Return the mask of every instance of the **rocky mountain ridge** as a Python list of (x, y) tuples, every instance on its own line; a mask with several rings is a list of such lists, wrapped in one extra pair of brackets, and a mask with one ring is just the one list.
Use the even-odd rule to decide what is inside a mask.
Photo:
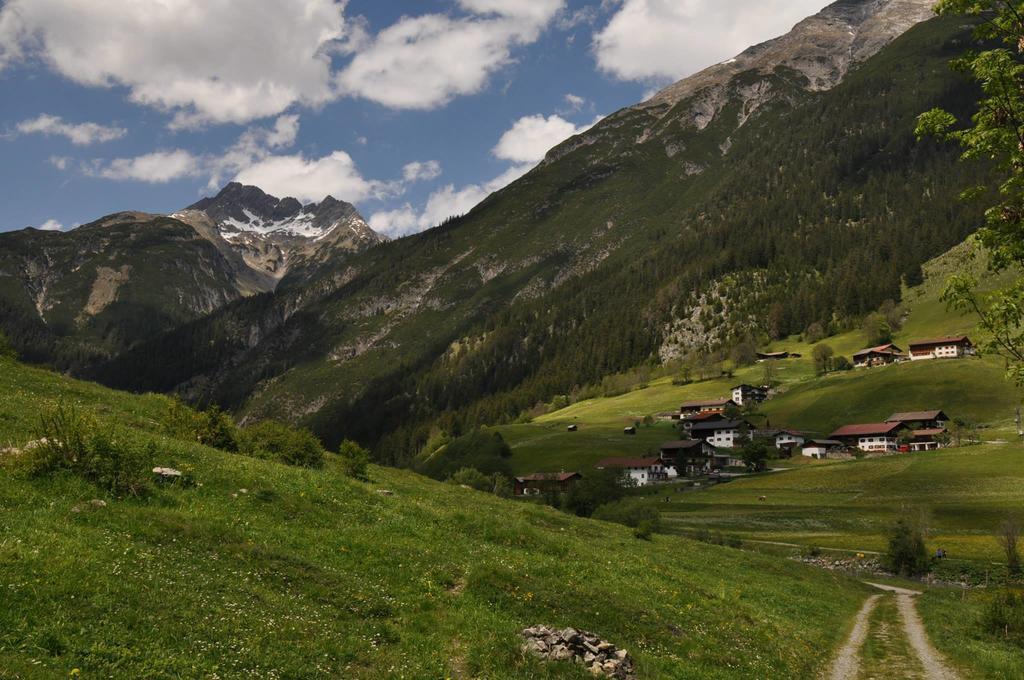
[[(699, 132), (716, 125), (721, 139), (714, 152), (724, 156), (732, 146), (732, 134), (762, 109), (777, 101), (792, 104), (801, 93), (827, 91), (842, 82), (850, 70), (872, 57), (912, 27), (933, 17), (935, 0), (838, 0), (818, 13), (801, 21), (787, 34), (752, 47), (733, 58), (705, 69), (664, 88), (647, 100), (613, 114), (586, 132), (552, 149), (544, 162), (553, 162), (578, 148), (616, 137), (623, 128), (640, 127), (633, 140), (622, 140), (614, 147), (612, 157), (630, 154), (627, 141), (640, 144), (660, 138), (671, 138), (664, 146), (665, 154), (674, 158), (687, 148), (674, 138), (680, 129)], [(683, 161), (685, 173), (691, 175), (701, 173), (707, 164), (689, 158)]]
[(213, 230), (239, 254), (248, 266), (274, 283), (281, 280), (295, 263), (317, 255), (320, 250), (357, 252), (383, 241), (382, 237), (372, 230), (354, 206), (329, 195), (320, 202), (303, 205), (297, 199), (289, 197), (279, 199), (255, 187), (233, 182), (226, 185), (215, 197), (207, 197), (171, 215), (211, 236)]

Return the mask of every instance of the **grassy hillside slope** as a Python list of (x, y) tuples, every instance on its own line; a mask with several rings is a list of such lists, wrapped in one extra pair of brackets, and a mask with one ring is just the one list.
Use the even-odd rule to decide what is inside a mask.
[[(811, 355), (814, 345), (793, 337), (772, 344), (769, 349), (800, 353), (802, 358), (771, 363), (772, 378), (780, 384), (781, 394), (763, 404), (758, 411), (774, 426), (795, 428), (823, 436), (845, 423), (879, 421), (898, 411), (942, 408), (951, 415), (987, 426), (986, 438), (1006, 437), (1013, 428), (1013, 417), (1024, 393), (1004, 379), (1001, 360), (994, 357), (956, 361), (927, 361), (816, 376)], [(647, 387), (614, 397), (585, 400), (535, 419), (530, 423), (497, 427), (513, 448), (512, 466), (519, 472), (587, 469), (604, 456), (641, 455), (654, 452), (660, 443), (679, 436), (669, 422), (640, 427), (637, 436), (624, 435), (622, 429), (647, 415), (677, 410), (683, 401), (726, 396), (730, 387), (743, 382), (760, 384), (765, 380), (764, 364), (737, 369), (734, 376), (676, 386), (669, 376), (652, 381)], [(970, 240), (924, 266), (925, 278), (921, 285), (904, 290), (905, 320), (894, 341), (905, 349), (911, 340), (975, 331), (973, 318), (948, 310), (941, 298), (944, 282), (954, 267), (984, 274), (985, 262)], [(858, 329), (821, 340), (846, 357), (868, 344), (865, 334)], [(579, 432), (566, 432), (567, 424), (577, 424)], [(991, 286), (1002, 279), (982, 278)]]
[(677, 528), (695, 529), (706, 528), (719, 529), (753, 539), (859, 550), (884, 551), (887, 529), (899, 518), (922, 510), (929, 516), (930, 544), (945, 547), (951, 557), (1000, 561), (1002, 552), (994, 537), (1000, 523), (1024, 504), (1024, 448), (1017, 444), (994, 444), (849, 462), (832, 462), (738, 480), (701, 493), (675, 494), (668, 504), (663, 498), (653, 499)]
[[(116, 500), (75, 477), (21, 480), (0, 467), (0, 578), (4, 593), (0, 616), (0, 678), (64, 678), (77, 667), (83, 677), (489, 677), (589, 677), (571, 665), (544, 666), (519, 653), (518, 630), (535, 622), (591, 629), (636, 654), (642, 678), (814, 677), (864, 596), (860, 584), (785, 561), (663, 536), (640, 542), (627, 528), (574, 518), (537, 505), (514, 503), (395, 470), (372, 467), (370, 484), (350, 480), (333, 462), (321, 471), (301, 470), (221, 452), (160, 436), (158, 425), (169, 404), (162, 396), (128, 396), (0, 359), (0, 442), (26, 443), (38, 413), (61, 396), (129, 429), (130, 436), (158, 441), (160, 464), (191, 469), (199, 486), (162, 488), (144, 500)], [(96, 497), (108, 506), (74, 513), (72, 507)]]

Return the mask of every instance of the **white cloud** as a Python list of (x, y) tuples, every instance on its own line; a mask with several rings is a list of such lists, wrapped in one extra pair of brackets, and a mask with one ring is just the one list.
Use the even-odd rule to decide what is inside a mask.
[(71, 160), (69, 157), (59, 156), (51, 156), (48, 160), (49, 163), (59, 170), (63, 171), (66, 170)]
[(785, 33), (800, 20), (822, 9), (827, 3), (823, 0), (684, 0), (617, 0), (621, 5), (605, 27), (594, 36), (593, 49), (600, 69), (622, 80), (676, 80), (737, 54), (750, 46)]
[(151, 183), (165, 183), (175, 180), (200, 175), (203, 169), (201, 159), (182, 149), (167, 151), (159, 151), (131, 158), (117, 158), (108, 163), (96, 162), (83, 168), (87, 174), (107, 179), (123, 181), (127, 180)]
[(449, 184), (430, 194), (422, 211), (418, 212), (408, 203), (398, 209), (374, 213), (369, 220), (369, 224), (374, 230), (392, 237), (397, 237), (425, 230), (438, 225), (447, 218), (464, 214), (468, 212), (490, 194), (501, 189), (525, 174), (533, 168), (533, 164), (527, 163), (511, 167), (490, 181), (482, 184), (472, 184), (457, 188), (453, 184)]
[(396, 193), (400, 189), (393, 183), (365, 179), (358, 171), (352, 158), (343, 151), (336, 151), (322, 158), (308, 159), (301, 155), (281, 155), (269, 156), (256, 162), (240, 171), (234, 179), (239, 182), (258, 186), (268, 193), (279, 196), (291, 196), (303, 201), (319, 201), (329, 194), (350, 202), (382, 197)]
[(496, 157), (518, 163), (536, 163), (543, 159), (548, 150), (572, 136), (588, 130), (590, 125), (578, 126), (556, 115), (546, 117), (539, 115), (525, 116), (516, 121), (510, 129), (504, 133), (492, 151)]
[(16, 126), (17, 132), (21, 134), (32, 134), (57, 135), (65, 137), (75, 145), (84, 146), (96, 143), (112, 141), (123, 137), (128, 133), (125, 128), (103, 125), (91, 122), (81, 123), (67, 123), (60, 117), (47, 114), (42, 114), (38, 117), (19, 122)]
[(38, 229), (45, 231), (63, 231), (63, 225), (55, 219), (49, 219), (39, 226)]
[(97, 0), (8, 0), (0, 9), (0, 66), (37, 55), (57, 72), (78, 83), (90, 86), (126, 85), (134, 102), (176, 112), (175, 125), (182, 126), (210, 122), (244, 122), (281, 113), (293, 103), (318, 104), (333, 98), (330, 54), (347, 50), (343, 0), (248, 0), (243, 5), (232, 0), (179, 0), (106, 2)]
[(408, 163), (403, 167), (403, 177), (407, 182), (428, 181), (439, 177), (442, 173), (441, 166), (439, 162), (435, 160), (430, 160), (422, 162), (416, 161)]
[(395, 109), (431, 109), (445, 104), (456, 96), (476, 93), (483, 89), (492, 74), (510, 62), (512, 46), (529, 44), (537, 40), (541, 30), (563, 6), (563, 0), (459, 0), (462, 8), (487, 17), (455, 18), (439, 14), (403, 18), (377, 35), (338, 76), (338, 84), (343, 93), (365, 98)]
[(540, 25), (546, 24), (564, 7), (564, 0), (459, 0), (459, 5), (469, 11), (479, 14), (494, 14), (522, 19)]
[(588, 101), (585, 98), (568, 92), (563, 98), (567, 108), (567, 112), (571, 113), (580, 111)]

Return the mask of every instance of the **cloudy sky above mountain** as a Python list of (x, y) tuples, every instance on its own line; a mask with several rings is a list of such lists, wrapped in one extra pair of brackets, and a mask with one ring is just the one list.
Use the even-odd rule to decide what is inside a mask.
[(420, 230), (461, 212), (532, 168), (549, 148), (652, 91), (785, 31), (826, 4), (824, 0), (400, 0), (166, 0), (156, 3), (127, 0), (5, 0), (0, 5), (0, 176), (6, 199), (0, 210), (0, 230), (34, 226), (55, 230), (127, 208), (169, 213), (233, 179), (258, 185), (268, 192), (314, 202), (328, 194), (355, 203), (375, 228), (395, 236)]

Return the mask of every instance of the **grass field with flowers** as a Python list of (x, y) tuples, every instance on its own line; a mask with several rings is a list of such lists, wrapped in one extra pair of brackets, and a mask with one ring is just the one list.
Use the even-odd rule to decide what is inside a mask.
[(119, 426), (120, 436), (156, 441), (159, 464), (185, 470), (196, 480), (192, 487), (162, 486), (143, 498), (118, 498), (66, 473), (28, 480), (0, 466), (0, 678), (108, 677), (585, 678), (586, 672), (572, 665), (545, 665), (520, 653), (518, 631), (535, 623), (586, 628), (632, 652), (643, 677), (704, 678), (813, 677), (842, 638), (866, 591), (855, 581), (776, 558), (664, 536), (639, 541), (629, 528), (571, 517), (554, 510), (430, 481), (409, 472), (371, 466), (369, 483), (349, 479), (332, 459), (322, 470), (305, 470), (231, 454), (164, 437), (160, 425), (170, 402), (160, 396), (129, 396), (0, 359), (0, 441), (22, 446), (32, 438), (38, 415), (63, 398)]

